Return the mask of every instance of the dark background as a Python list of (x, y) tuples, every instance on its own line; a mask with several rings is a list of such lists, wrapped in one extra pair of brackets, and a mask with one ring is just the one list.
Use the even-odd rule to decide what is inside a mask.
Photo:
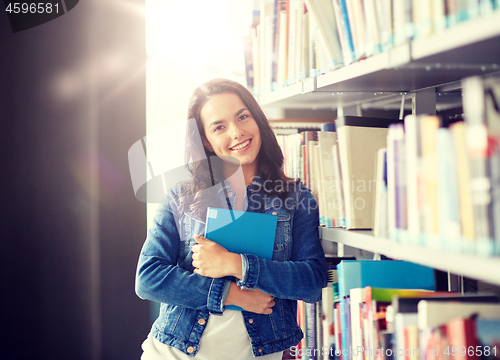
[(117, 1), (85, 0), (65, 15), (43, 25), (13, 34), (3, 6), (0, 2), (0, 284), (0, 359), (74, 360), (83, 359), (139, 359), (141, 352), (140, 345), (149, 332), (149, 303), (141, 300), (134, 294), (134, 277), (138, 255), (146, 234), (146, 206), (135, 199), (129, 175), (127, 152), (131, 145), (145, 135), (145, 35), (144, 0)]

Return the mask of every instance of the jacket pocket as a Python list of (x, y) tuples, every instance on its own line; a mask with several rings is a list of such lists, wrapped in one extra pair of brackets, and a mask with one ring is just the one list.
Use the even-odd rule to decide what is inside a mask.
[(273, 260), (282, 261), (287, 261), (289, 257), (291, 236), (291, 216), (289, 211), (285, 209), (277, 207), (270, 207), (265, 210), (266, 215), (267, 214), (273, 215), (278, 217), (275, 239), (273, 255)]

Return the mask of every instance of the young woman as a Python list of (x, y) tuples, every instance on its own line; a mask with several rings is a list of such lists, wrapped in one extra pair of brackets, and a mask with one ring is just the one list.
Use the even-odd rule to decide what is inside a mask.
[[(321, 299), (321, 290), (326, 284), (326, 265), (324, 255), (318, 236), (319, 217), (316, 203), (310, 192), (298, 181), (286, 177), (282, 170), (283, 156), (265, 115), (249, 91), (240, 84), (229, 80), (217, 79), (206, 83), (195, 90), (190, 102), (188, 117), (195, 125), (188, 129), (186, 159), (191, 161), (192, 181), (180, 183), (167, 194), (167, 199), (159, 208), (140, 255), (135, 289), (139, 297), (161, 303), (160, 314), (143, 346), (143, 359), (226, 359), (251, 359), (258, 356), (264, 359), (281, 359), (283, 351), (298, 344), (303, 334), (296, 321), (296, 299), (313, 303)], [(278, 221), (272, 261), (260, 259), (253, 255), (232, 253), (200, 235), (204, 233), (206, 210), (215, 200), (234, 209), (278, 215)], [(226, 305), (238, 305), (246, 311), (226, 310)], [(231, 158), (239, 160), (242, 171), (237, 172)], [(208, 161), (193, 161), (204, 158)]]

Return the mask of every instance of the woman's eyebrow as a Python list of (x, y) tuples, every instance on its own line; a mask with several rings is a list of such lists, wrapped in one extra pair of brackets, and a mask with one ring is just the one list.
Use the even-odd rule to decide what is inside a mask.
[(249, 109), (245, 108), (241, 108), (243, 109), (238, 110), (235, 114), (234, 116), (236, 117), (242, 113), (243, 112)]
[(210, 127), (211, 127), (221, 124), (225, 122), (225, 120), (221, 120), (223, 119), (219, 120), (216, 120), (210, 123), (209, 126)]

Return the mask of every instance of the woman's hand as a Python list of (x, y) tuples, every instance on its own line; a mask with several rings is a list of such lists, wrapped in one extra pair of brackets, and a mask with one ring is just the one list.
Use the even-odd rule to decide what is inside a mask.
[(275, 305), (274, 296), (265, 293), (257, 289), (251, 290), (240, 289), (235, 282), (231, 282), (230, 289), (228, 295), (223, 305), (235, 305), (240, 307), (248, 311), (261, 314), (272, 314), (272, 309)]
[(226, 276), (234, 276), (241, 279), (242, 275), (241, 255), (233, 253), (228, 251), (220, 245), (201, 236), (195, 234), (194, 238), (197, 244), (192, 247), (192, 260), (193, 258), (192, 264), (195, 268), (194, 272), (205, 277), (220, 278)]

